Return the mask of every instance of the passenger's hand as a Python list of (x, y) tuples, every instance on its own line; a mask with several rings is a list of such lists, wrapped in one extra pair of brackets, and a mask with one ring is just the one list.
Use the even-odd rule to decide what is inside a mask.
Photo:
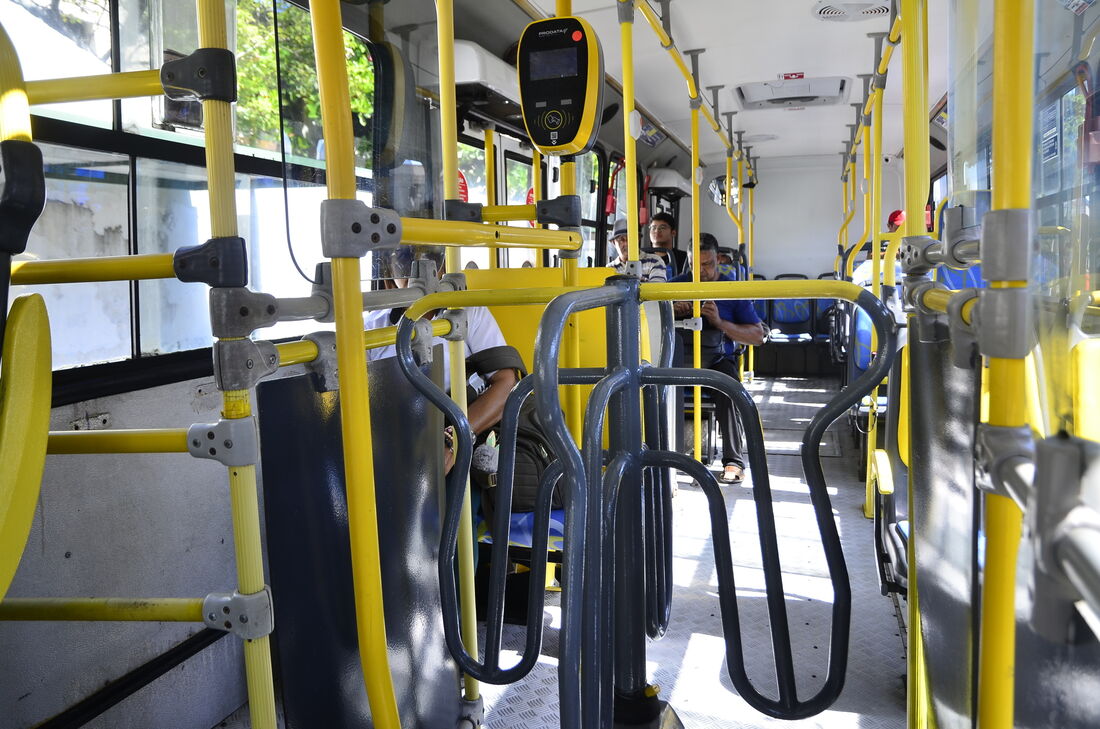
[(715, 301), (705, 301), (701, 307), (701, 316), (715, 326), (721, 319)]
[(453, 426), (447, 426), (444, 430), (444, 435), (443, 439), (444, 447), (444, 475), (449, 474), (454, 465), (456, 459), (455, 450), (455, 431)]
[(673, 304), (675, 318), (680, 319), (688, 318), (691, 316), (692, 308), (691, 302), (681, 301), (675, 301)]

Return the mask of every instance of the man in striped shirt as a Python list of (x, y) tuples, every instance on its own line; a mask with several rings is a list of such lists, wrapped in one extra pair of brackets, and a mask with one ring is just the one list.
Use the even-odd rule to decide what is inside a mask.
[[(616, 219), (611, 236), (611, 241), (616, 247), (619, 255), (607, 264), (621, 274), (626, 272), (626, 264), (628, 257), (628, 222), (626, 218), (622, 217)], [(667, 280), (667, 267), (664, 261), (657, 255), (640, 251), (641, 272), (640, 277), (640, 282), (663, 282)]]

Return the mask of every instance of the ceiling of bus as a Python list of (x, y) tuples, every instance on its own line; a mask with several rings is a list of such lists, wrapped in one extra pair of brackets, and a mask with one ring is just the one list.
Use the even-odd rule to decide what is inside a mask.
[[(851, 22), (826, 22), (813, 17), (814, 0), (674, 0), (671, 4), (673, 37), (680, 50), (706, 48), (700, 59), (700, 86), (726, 85), (720, 93), (721, 111), (739, 110), (731, 90), (739, 84), (777, 79), (783, 73), (800, 72), (810, 76), (845, 76), (853, 79), (851, 103), (860, 100), (863, 88), (856, 75), (873, 71), (873, 42), (866, 33), (888, 30), (888, 18)], [(740, 111), (734, 118), (734, 130), (743, 130), (747, 137), (759, 134), (776, 135), (774, 140), (753, 143), (753, 154), (762, 158), (839, 154), (849, 133), (846, 125), (855, 121), (855, 110), (846, 104), (829, 107), (807, 107), (800, 110), (770, 110)], [(685, 143), (690, 143), (690, 114), (684, 80), (639, 13), (634, 32), (638, 102), (667, 129)], [(573, 0), (573, 11), (591, 22), (603, 42), (606, 71), (620, 81), (622, 69), (616, 6), (612, 0)], [(947, 89), (947, 33), (948, 0), (929, 0), (929, 51), (930, 105), (938, 101)], [(888, 154), (902, 151), (901, 57), (895, 54), (885, 104), (884, 147)], [(705, 121), (700, 153), (705, 164), (724, 164), (724, 146), (715, 133), (708, 132)], [(554, 0), (534, 0), (533, 4), (546, 14), (554, 13)]]

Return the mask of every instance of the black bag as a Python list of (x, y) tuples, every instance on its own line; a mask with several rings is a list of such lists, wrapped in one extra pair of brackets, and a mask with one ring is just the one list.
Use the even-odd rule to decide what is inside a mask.
[[(552, 449), (539, 421), (533, 396), (529, 396), (521, 407), (518, 420), (513, 490), (511, 508), (512, 513), (534, 511), (538, 487), (545, 471), (554, 459)], [(502, 369), (515, 369), (521, 377), (528, 375), (518, 351), (509, 346), (499, 346), (480, 351), (467, 358), (467, 372), (475, 372), (485, 378), (490, 374)], [(475, 468), (471, 470), (471, 480), (482, 489), (483, 501), (488, 507), (485, 511), (488, 515), (496, 507), (495, 498), (496, 474), (482, 471)], [(499, 422), (488, 431), (495, 434), (498, 447), (501, 442)], [(562, 508), (559, 494), (555, 491), (552, 503), (554, 508)], [(479, 438), (478, 443), (484, 443), (488, 433)]]

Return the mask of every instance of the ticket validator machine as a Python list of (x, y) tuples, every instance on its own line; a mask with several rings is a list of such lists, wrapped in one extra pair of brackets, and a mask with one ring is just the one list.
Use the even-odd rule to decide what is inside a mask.
[(534, 21), (526, 27), (520, 39), (518, 50), (518, 72), (522, 112), (527, 132), (534, 146), (544, 155), (567, 156), (578, 155), (590, 150), (596, 139), (601, 121), (604, 74), (602, 49), (596, 34), (588, 22), (578, 17), (566, 16)]

